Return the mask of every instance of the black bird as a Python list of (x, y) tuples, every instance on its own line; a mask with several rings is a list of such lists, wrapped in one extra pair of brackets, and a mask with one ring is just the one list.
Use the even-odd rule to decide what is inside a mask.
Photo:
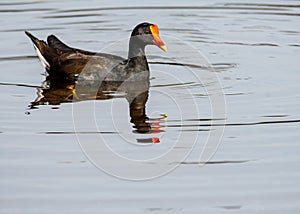
[(128, 58), (126, 59), (119, 56), (103, 53), (91, 52), (70, 47), (65, 44), (53, 35), (48, 36), (47, 42), (38, 39), (29, 32), (25, 31), (32, 41), (40, 59), (43, 65), (49, 74), (60, 77), (73, 79), (79, 76), (85, 79), (92, 79), (90, 80), (102, 79), (106, 81), (123, 81), (137, 74), (141, 75), (142, 78), (149, 78), (149, 68), (146, 56), (145, 55), (145, 47), (148, 45), (155, 45), (165, 51), (166, 51), (165, 45), (159, 36), (159, 30), (157, 25), (145, 22), (138, 25), (133, 29), (130, 39), (129, 45)]

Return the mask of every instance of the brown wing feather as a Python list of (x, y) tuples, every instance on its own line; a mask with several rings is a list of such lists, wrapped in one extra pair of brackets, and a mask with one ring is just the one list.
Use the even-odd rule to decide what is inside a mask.
[(51, 35), (47, 37), (47, 42), (49, 46), (62, 52), (73, 52), (74, 50), (74, 49), (68, 46), (61, 41), (54, 35)]
[(90, 69), (99, 76), (103, 75), (109, 69), (111, 69), (125, 60), (124, 58), (110, 54), (90, 52), (70, 47), (59, 40), (56, 36), (52, 35), (48, 36), (47, 42), (38, 39), (28, 32), (24, 32), (29, 36), (38, 52), (39, 57), (49, 73), (55, 75), (71, 77), (71, 78), (81, 73), (88, 63)]

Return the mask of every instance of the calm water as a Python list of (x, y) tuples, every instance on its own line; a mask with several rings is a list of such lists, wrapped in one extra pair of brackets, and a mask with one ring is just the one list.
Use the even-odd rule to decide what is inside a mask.
[[(300, 1), (252, 1), (248, 4), (241, 1), (190, 1), (166, 3), (159, 1), (116, 1), (112, 3), (99, 1), (13, 1), (0, 2), (1, 29), (0, 58), (1, 69), (0, 86), (1, 103), (0, 108), (0, 165), (1, 169), (0, 188), (0, 213), (83, 213), (139, 213), (222, 213), (226, 212), (245, 213), (298, 213), (300, 209), (300, 148), (299, 144), (300, 122), (299, 68), (300, 48)], [(130, 94), (138, 85), (126, 85), (126, 90), (115, 92), (110, 87), (100, 90), (96, 101), (88, 92), (94, 83), (83, 87), (79, 98), (75, 96), (73, 83), (49, 83), (30, 42), (22, 31), (27, 30), (44, 40), (48, 34), (55, 34), (69, 45), (89, 50), (111, 52), (126, 57), (127, 49), (126, 41), (134, 25), (147, 20), (159, 25), (162, 39), (166, 41), (169, 52), (165, 54), (153, 46), (147, 49), (151, 71), (150, 85), (142, 84), (144, 92), (136, 106), (145, 108), (146, 115), (129, 107)], [(175, 158), (164, 166), (179, 166), (174, 171), (155, 179), (137, 182), (119, 179), (107, 174), (95, 167), (83, 152), (78, 141), (91, 142), (92, 137), (102, 137), (112, 150), (125, 157), (137, 160), (148, 160), (153, 170), (162, 166), (152, 159), (173, 148), (184, 151), (184, 147), (176, 147), (176, 143), (183, 134), (187, 145), (197, 135), (194, 149), (185, 160)], [(199, 157), (209, 134), (215, 135), (217, 128), (226, 125), (220, 144), (215, 154), (204, 167), (199, 166)], [(74, 129), (74, 109), (86, 105), (94, 105), (96, 128), (88, 126), (82, 127), (77, 135)], [(220, 86), (226, 96), (226, 121), (212, 118), (210, 87)], [(192, 57), (173, 58), (184, 51), (175, 45), (176, 41), (186, 42), (188, 47), (196, 49), (211, 62), (212, 68), (208, 69), (201, 60), (189, 64)], [(200, 81), (192, 75), (187, 75), (186, 70), (193, 67), (198, 72), (219, 79), (219, 83), (205, 78)], [(133, 175), (137, 170), (121, 166), (123, 172)], [(119, 163), (103, 155), (113, 167), (118, 167)], [(140, 134), (149, 126), (154, 127), (152, 133)], [(201, 112), (196, 115), (191, 111), (194, 105)], [(80, 112), (83, 119), (86, 112)]]

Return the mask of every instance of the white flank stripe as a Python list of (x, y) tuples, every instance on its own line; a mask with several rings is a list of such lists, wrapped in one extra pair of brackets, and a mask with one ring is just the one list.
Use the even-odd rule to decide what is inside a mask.
[(39, 58), (42, 64), (46, 69), (50, 69), (50, 65), (47, 61), (43, 56), (37, 47), (34, 45), (34, 47), (36, 50)]

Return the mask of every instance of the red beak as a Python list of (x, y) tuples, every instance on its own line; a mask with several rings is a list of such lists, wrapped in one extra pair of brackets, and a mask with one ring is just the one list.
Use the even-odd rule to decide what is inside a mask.
[(158, 25), (151, 25), (150, 28), (150, 30), (154, 38), (153, 43), (161, 49), (166, 52), (167, 52), (167, 49), (164, 43), (159, 36), (159, 30), (157, 26)]

